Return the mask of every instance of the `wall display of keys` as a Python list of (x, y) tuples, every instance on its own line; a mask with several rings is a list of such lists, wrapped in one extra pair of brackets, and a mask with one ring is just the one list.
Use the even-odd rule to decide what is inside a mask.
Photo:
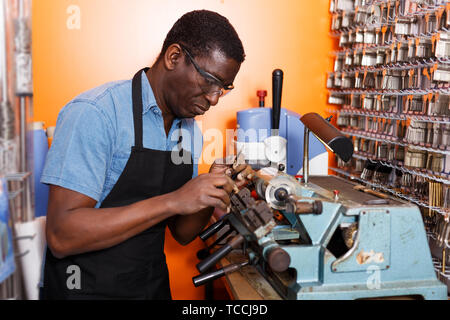
[(337, 168), (332, 169), (339, 175), (348, 176), (377, 190), (392, 194), (417, 204), (421, 208), (437, 273), (443, 282), (450, 283), (449, 235), (450, 207), (450, 1), (444, 0), (330, 0), (330, 11), (332, 16), (331, 33), (340, 49), (332, 53), (334, 64), (333, 70), (327, 74), (328, 103), (333, 105), (333, 113), (337, 114), (336, 123), (342, 131), (352, 137), (355, 149), (353, 159), (347, 163), (337, 159)]

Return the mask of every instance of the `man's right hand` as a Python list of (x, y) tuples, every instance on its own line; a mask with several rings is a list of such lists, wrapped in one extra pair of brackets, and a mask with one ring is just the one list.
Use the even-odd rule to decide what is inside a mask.
[(222, 173), (210, 173), (206, 174), (202, 174), (186, 183), (183, 187), (167, 195), (169, 203), (168, 204), (174, 214), (185, 215), (194, 214), (206, 208), (213, 207), (226, 211), (230, 204), (229, 193), (233, 190), (234, 184), (232, 180), (229, 177)]

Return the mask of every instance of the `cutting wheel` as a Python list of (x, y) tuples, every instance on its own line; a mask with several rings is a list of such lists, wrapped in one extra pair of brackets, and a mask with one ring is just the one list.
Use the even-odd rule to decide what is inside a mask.
[(277, 200), (275, 195), (276, 191), (282, 188), (285, 189), (288, 194), (295, 194), (296, 187), (294, 183), (288, 179), (281, 177), (277, 177), (279, 178), (272, 179), (268, 185), (266, 189), (265, 198), (269, 205), (274, 209), (278, 210), (282, 210), (286, 209), (286, 202), (284, 201)]

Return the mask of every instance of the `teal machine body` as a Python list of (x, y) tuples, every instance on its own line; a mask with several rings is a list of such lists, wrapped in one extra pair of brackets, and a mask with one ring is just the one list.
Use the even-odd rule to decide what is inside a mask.
[[(272, 202), (276, 189), (283, 188), (298, 196), (304, 201), (321, 200), (323, 207), (322, 214), (304, 214), (300, 215), (284, 212), (285, 216), (290, 223), (277, 225), (268, 236), (290, 255), (289, 269), (281, 273), (274, 272), (264, 264), (258, 265), (258, 269), (285, 299), (351, 299), (408, 296), (426, 299), (447, 300), (447, 287), (438, 280), (433, 266), (432, 259), (421, 214), (417, 206), (393, 198), (381, 199), (373, 195), (355, 190), (353, 182), (337, 177), (310, 176), (310, 182), (306, 185), (287, 175), (282, 175), (272, 180), (266, 192), (266, 201)], [(296, 243), (300, 233), (305, 232), (309, 235), (310, 243)], [(338, 198), (329, 188), (340, 190)]]

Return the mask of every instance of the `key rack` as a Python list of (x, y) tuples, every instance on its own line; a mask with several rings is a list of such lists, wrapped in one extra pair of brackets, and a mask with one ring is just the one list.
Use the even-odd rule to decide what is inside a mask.
[(337, 158), (337, 168), (330, 168), (336, 175), (343, 176), (377, 190), (416, 204), (421, 208), (436, 271), (440, 279), (448, 285), (450, 277), (449, 249), (444, 234), (450, 218), (450, 1), (444, 0), (331, 0), (330, 7), (332, 22), (330, 36), (338, 39), (340, 50), (331, 53), (335, 69), (327, 74), (328, 103), (338, 107), (327, 111), (336, 115), (337, 126), (347, 135), (353, 139), (355, 150), (352, 160), (346, 163)]

